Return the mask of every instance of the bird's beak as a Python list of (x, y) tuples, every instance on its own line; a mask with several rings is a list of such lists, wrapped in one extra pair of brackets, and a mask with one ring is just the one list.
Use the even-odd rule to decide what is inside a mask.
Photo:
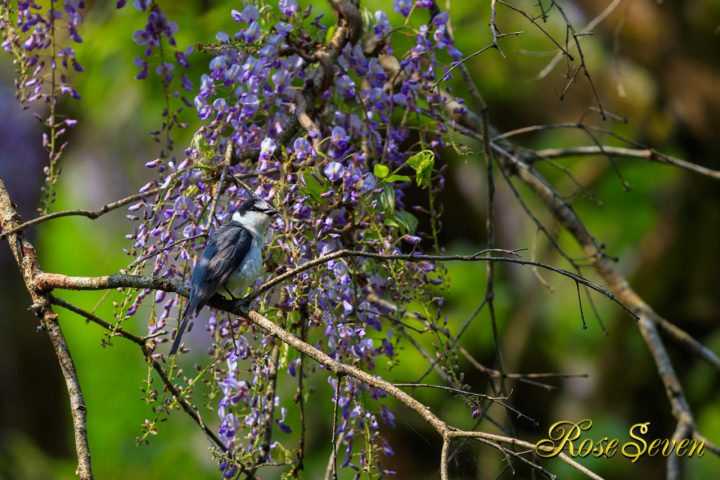
[(266, 213), (267, 215), (272, 217), (273, 216), (279, 213), (278, 210), (274, 209), (269, 209), (271, 210), (267, 210)]

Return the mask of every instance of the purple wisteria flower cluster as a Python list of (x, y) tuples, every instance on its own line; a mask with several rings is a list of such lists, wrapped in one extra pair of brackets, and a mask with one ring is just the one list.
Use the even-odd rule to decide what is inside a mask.
[[(186, 73), (190, 66), (188, 57), (193, 51), (193, 47), (189, 46), (184, 50), (179, 50), (176, 42), (175, 35), (179, 28), (177, 23), (168, 20), (163, 10), (157, 2), (149, 0), (135, 0), (132, 5), (137, 9), (148, 14), (146, 23), (143, 29), (136, 30), (132, 39), (140, 46), (144, 47), (142, 56), (135, 57), (134, 64), (141, 69), (136, 75), (136, 79), (142, 80), (148, 77), (152, 62), (154, 66), (153, 71), (161, 80), (166, 105), (162, 113), (163, 122), (159, 130), (151, 132), (154, 138), (164, 146), (160, 153), (160, 158), (167, 156), (173, 149), (173, 142), (170, 133), (174, 127), (184, 128), (188, 125), (181, 121), (179, 115), (185, 107), (193, 107), (185, 92), (194, 92), (194, 85)], [(179, 105), (175, 109), (170, 108), (171, 99), (179, 99)], [(122, 0), (117, 2), (116, 7), (121, 10), (127, 3)], [(178, 74), (177, 69), (182, 69)]]
[(44, 195), (40, 210), (45, 213), (54, 199), (56, 182), (60, 173), (59, 160), (67, 145), (62, 139), (67, 130), (76, 124), (75, 120), (59, 114), (56, 109), (59, 98), (65, 96), (80, 100), (80, 95), (69, 79), (72, 72), (82, 72), (83, 68), (77, 60), (74, 49), (70, 46), (60, 46), (65, 42), (60, 39), (69, 38), (71, 44), (83, 42), (77, 30), (82, 20), (82, 12), (85, 6), (83, 1), (73, 0), (38, 2), (31, 0), (0, 3), (0, 31), (2, 49), (11, 54), (17, 73), (15, 82), (17, 99), (26, 107), (33, 103), (47, 104), (47, 112), (37, 115), (47, 130), (43, 135), (43, 147), (48, 151), (48, 164), (44, 170), (45, 178)]
[[(0, 32), (2, 32), (2, 49), (12, 54), (14, 63), (18, 71), (16, 82), (18, 99), (24, 104), (35, 102), (40, 100), (51, 101), (57, 92), (79, 99), (78, 91), (69, 83), (68, 73), (70, 68), (81, 73), (83, 69), (76, 59), (74, 49), (68, 46), (60, 47), (57, 36), (68, 36), (72, 42), (81, 43), (82, 41), (77, 29), (82, 20), (82, 12), (85, 3), (79, 0), (51, 1), (49, 5), (32, 1), (20, 1), (14, 6), (9, 2), (4, 2), (0, 9)], [(43, 88), (50, 79), (52, 91)]]
[[(209, 230), (227, 221), (247, 197), (246, 187), (281, 210), (265, 250), (267, 275), (278, 274), (334, 251), (348, 249), (391, 255), (438, 248), (439, 213), (433, 203), (414, 205), (406, 200), (409, 189), (434, 196), (444, 183), (441, 170), (434, 166), (434, 152), (444, 146), (445, 100), (431, 85), (447, 72), (437, 55), (447, 54), (446, 64), (461, 57), (444, 31), (448, 14), (441, 13), (409, 35), (410, 47), (398, 52), (392, 46), (393, 28), (386, 13), (378, 11), (360, 42), (345, 42), (329, 65), (318, 60), (319, 39), (326, 37), (321, 15), (314, 15), (311, 7), (300, 10), (295, 0), (281, 0), (276, 7), (250, 5), (230, 12), (232, 28), (216, 35), (217, 42), (202, 49), (213, 53), (207, 73), (203, 74), (193, 103), (202, 122), (182, 160), (159, 158), (146, 165), (157, 170), (157, 178), (141, 189), (149, 198), (131, 206), (129, 217), (139, 223), (130, 237), (134, 261), (127, 270), (186, 281)], [(338, 259), (301, 273), (257, 299), (252, 307), (337, 359), (372, 372), (380, 362), (392, 364), (406, 312), (415, 304), (423, 307), (412, 315), (430, 326), (439, 325), (442, 300), (431, 287), (444, 282), (443, 271), (429, 262), (398, 263), (366, 258)], [(276, 378), (286, 374), (295, 378), (321, 375), (315, 367), (303, 370), (299, 354), (280, 349), (276, 339), (264, 335), (243, 318), (212, 310), (205, 328), (212, 338), (210, 364), (202, 371), (211, 379), (211, 398), (218, 398), (219, 434), (235, 462), (224, 459), (221, 468), (228, 479), (237, 473), (238, 462), (248, 465), (283, 461), (282, 435), (293, 431), (285, 416), (294, 401), (276, 394)], [(357, 471), (378, 470), (382, 457), (393, 453), (381, 436), (381, 424), (392, 426), (394, 416), (383, 403), (384, 393), (360, 382), (328, 377), (338, 414), (337, 435), (344, 440), (343, 466)], [(117, 307), (118, 321), (135, 314), (143, 302), (150, 305), (149, 334), (172, 330), (183, 307), (182, 297), (146, 290), (128, 295)], [(401, 75), (389, 73), (381, 58), (398, 57)], [(148, 27), (135, 35), (151, 49), (154, 36)], [(162, 32), (170, 23), (163, 20), (151, 31)], [(417, 230), (422, 219), (432, 233)], [(159, 337), (156, 347), (169, 339)], [(159, 349), (152, 356), (162, 360)]]

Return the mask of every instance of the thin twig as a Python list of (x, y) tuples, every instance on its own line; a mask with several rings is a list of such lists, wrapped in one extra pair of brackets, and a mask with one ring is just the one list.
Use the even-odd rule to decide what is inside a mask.
[(333, 417), (331, 441), (332, 449), (332, 479), (337, 480), (337, 452), (339, 441), (336, 441), (337, 435), (338, 408), (340, 397), (340, 393), (342, 381), (342, 376), (337, 376), (336, 381), (335, 398), (333, 410)]
[[(385, 254), (342, 249), (309, 261), (269, 280), (259, 287), (253, 292), (244, 298), (244, 302), (248, 303), (272, 288), (304, 271), (319, 266), (335, 259), (355, 257), (414, 262), (432, 262), (461, 261), (472, 262), (479, 261), (512, 263), (522, 265), (539, 267), (565, 276), (588, 287), (605, 296), (621, 306), (634, 317), (635, 315), (632, 311), (617, 301), (614, 294), (603, 287), (592, 282), (577, 274), (544, 263), (510, 257), (483, 256), (484, 253), (501, 251), (514, 254), (514, 251), (492, 250), (484, 250), (471, 255), (455, 255)], [(38, 278), (41, 286), (64, 288), (85, 289), (104, 289), (106, 282), (113, 283), (118, 275), (114, 275), (106, 277), (66, 277), (62, 275), (52, 278), (53, 274), (45, 274)], [(146, 277), (138, 276), (137, 280), (141, 283), (149, 281), (150, 285), (153, 281)], [(71, 279), (67, 287), (62, 286), (64, 278)], [(103, 279), (98, 283), (98, 279)]]
[[(217, 207), (222, 191), (227, 173), (229, 168), (227, 164), (222, 167), (220, 178), (217, 184), (215, 191), (215, 197), (211, 206), (207, 221), (206, 230), (210, 230), (215, 220), (215, 214)], [(230, 141), (228, 139), (228, 145), (231, 145)], [(230, 151), (232, 151), (230, 147)]]
[[(487, 237), (487, 244), (489, 249), (495, 249), (495, 222), (494, 218), (495, 214), (494, 208), (495, 200), (495, 184), (493, 166), (494, 161), (493, 152), (490, 144), (489, 123), (489, 115), (486, 108), (481, 112), (482, 118), (483, 140), (484, 154), (486, 165), (487, 203), (486, 225)], [(500, 342), (494, 305), (494, 290), (495, 266), (494, 262), (490, 261), (486, 264), (486, 275), (487, 281), (485, 295), (489, 312), (496, 358), (500, 372), (504, 372), (504, 364), (502, 354), (500, 348)], [(502, 376), (499, 383), (500, 386), (499, 391), (504, 392), (505, 388)], [(493, 18), (491, 21), (491, 26), (494, 22), (494, 16), (495, 0), (492, 4), (493, 12)]]
[(543, 159), (579, 156), (606, 155), (621, 157), (636, 158), (671, 165), (703, 175), (720, 181), (720, 171), (712, 169), (699, 165), (674, 157), (659, 153), (653, 149), (636, 149), (603, 145), (601, 146), (585, 146), (554, 149), (545, 149), (532, 151), (533, 156)]
[[(265, 393), (265, 410), (262, 421), (263, 439), (259, 454), (255, 460), (255, 467), (256, 467), (268, 461), (268, 457), (271, 447), (274, 415), (275, 409), (275, 396), (277, 381), (278, 366), (280, 358), (280, 349), (274, 339), (271, 341), (273, 345), (270, 354), (267, 359), (269, 363), (267, 383), (268, 381), (267, 389)], [(254, 474), (255, 468), (250, 469), (250, 475)]]
[(154, 188), (145, 192), (132, 195), (108, 204), (94, 210), (89, 210), (79, 209), (56, 212), (32, 219), (0, 233), (0, 239), (4, 238), (9, 235), (25, 229), (30, 226), (39, 224), (54, 219), (69, 216), (83, 216), (92, 219), (96, 219), (104, 214), (136, 201), (158, 193), (160, 189)]
[[(581, 35), (589, 34), (613, 12), (622, 1), (623, 0), (613, 0), (603, 11), (592, 20), (582, 29), (577, 33)], [(536, 79), (540, 80), (546, 77), (554, 68), (562, 58), (564, 54), (568, 56), (568, 52), (561, 49), (543, 70), (537, 75)], [(573, 60), (571, 56), (569, 60)]]
[(497, 401), (507, 400), (509, 396), (492, 396), (459, 389), (441, 385), (421, 383), (399, 383), (395, 382), (393, 383), (396, 387), (417, 388), (425, 388), (438, 389), (453, 392), (459, 395), (476, 397), (486, 399), (494, 402)]
[[(165, 370), (161, 364), (155, 360), (151, 359), (151, 364), (153, 368), (158, 374), (161, 380), (176, 401), (212, 442), (218, 448), (225, 453), (227, 453), (227, 447), (204, 422), (197, 409), (185, 399), (178, 389), (170, 380)], [(83, 317), (87, 320), (118, 336), (126, 339), (134, 343), (139, 346), (147, 358), (149, 353), (147, 339), (138, 336), (127, 331), (120, 327), (115, 326), (95, 315), (57, 297), (51, 296), (51, 302)]]
[[(304, 367), (305, 359), (305, 355), (301, 353), (299, 358), (298, 379), (298, 386), (294, 400), (299, 406), (300, 435), (297, 453), (297, 461), (291, 473), (294, 477), (298, 478), (300, 473), (304, 468), (305, 448), (306, 426), (305, 401), (304, 396), (304, 379), (305, 371)], [(308, 316), (308, 309), (306, 304), (300, 308), (300, 337), (302, 341), (306, 341)]]
[(555, 386), (539, 382), (531, 379), (544, 378), (588, 378), (588, 374), (574, 374), (552, 373), (503, 373), (497, 370), (484, 366), (462, 346), (459, 346), (459, 350), (472, 366), (479, 371), (492, 377), (499, 378), (503, 377), (512, 379), (516, 379), (521, 382), (540, 387), (549, 390), (553, 390), (557, 388)]
[(396, 387), (419, 388), (430, 388), (453, 392), (461, 396), (481, 398), (497, 404), (510, 411), (516, 414), (518, 418), (524, 418), (539, 427), (539, 422), (535, 419), (525, 414), (504, 402), (503, 400), (509, 399), (509, 396), (491, 396), (451, 387), (441, 385), (414, 383), (393, 383)]

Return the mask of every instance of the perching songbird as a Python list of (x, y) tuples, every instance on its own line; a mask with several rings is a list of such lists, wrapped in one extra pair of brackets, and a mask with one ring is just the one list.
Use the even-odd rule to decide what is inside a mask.
[(191, 277), (191, 292), (188, 306), (184, 313), (169, 355), (175, 355), (180, 345), (181, 339), (191, 316), (199, 312), (219, 289), (223, 289), (233, 297), (233, 292), (242, 292), (254, 282), (262, 271), (262, 249), (264, 242), (264, 237), (274, 215), (279, 213), (264, 200), (254, 198), (243, 203), (238, 211), (233, 214), (231, 222), (220, 227), (209, 236), (207, 244), (196, 264)]

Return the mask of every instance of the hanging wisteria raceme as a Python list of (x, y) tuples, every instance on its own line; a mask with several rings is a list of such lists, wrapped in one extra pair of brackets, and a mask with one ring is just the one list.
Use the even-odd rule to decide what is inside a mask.
[[(275, 7), (249, 5), (230, 12), (234, 29), (216, 34), (216, 42), (200, 48), (212, 54), (207, 73), (202, 75), (194, 104), (202, 124), (181, 161), (159, 159), (146, 164), (158, 172), (157, 179), (144, 186), (140, 193), (159, 188), (159, 193), (130, 207), (130, 218), (139, 223), (131, 235), (133, 262), (127, 271), (187, 280), (209, 230), (226, 222), (248, 195), (246, 187), (281, 210), (264, 251), (266, 272), (278, 274), (335, 250), (352, 249), (391, 255), (436, 248), (440, 213), (432, 201), (409, 204), (406, 194), (413, 189), (416, 198), (432, 198), (443, 186), (442, 170), (434, 167), (434, 152), (444, 146), (445, 99), (431, 86), (460, 55), (445, 33), (446, 13), (437, 14), (405, 37), (410, 46), (399, 52), (391, 45), (395, 34), (387, 14), (379, 10), (358, 42), (348, 35), (334, 48), (318, 41), (328, 36), (321, 15), (314, 15), (311, 7), (300, 11), (294, 0), (283, 0)], [(338, 259), (306, 271), (255, 300), (253, 307), (340, 361), (373, 371), (379, 361), (392, 363), (401, 318), (415, 305), (423, 310), (412, 312), (428, 330), (442, 332), (445, 327), (439, 313), (442, 299), (433, 287), (445, 283), (443, 271), (427, 261), (397, 265), (370, 258)], [(274, 387), (277, 374), (304, 375), (297, 354), (279, 351), (274, 339), (251, 327), (244, 319), (213, 311), (208, 319), (198, 318), (212, 338), (211, 365), (207, 369), (221, 424), (219, 434), (235, 461), (224, 460), (220, 467), (228, 479), (237, 473), (238, 463), (249, 465), (283, 461), (282, 433), (291, 431), (284, 414), (292, 399), (278, 396)], [(352, 380), (329, 377), (331, 397), (338, 411), (337, 433), (345, 442), (343, 466), (359, 471), (381, 468), (381, 458), (393, 451), (380, 435), (380, 424), (393, 425), (393, 415), (382, 402), (385, 393)], [(137, 313), (142, 302), (150, 304), (149, 334), (172, 330), (184, 306), (181, 297), (148, 291), (128, 292), (115, 311), (118, 322)], [(172, 38), (173, 29), (163, 16), (135, 35), (150, 51), (159, 37)], [(403, 75), (390, 76), (380, 56), (398, 56)], [(414, 8), (428, 16), (421, 1)], [(156, 348), (152, 357), (161, 359), (164, 355)], [(428, 231), (417, 230), (421, 220)], [(189, 344), (201, 343), (199, 334)], [(170, 339), (159, 338), (155, 347)]]
[(25, 108), (34, 103), (47, 105), (47, 111), (36, 114), (47, 130), (43, 135), (43, 146), (48, 154), (48, 165), (44, 168), (45, 182), (40, 212), (46, 212), (55, 199), (55, 187), (60, 173), (59, 160), (68, 144), (62, 138), (68, 129), (75, 125), (76, 121), (57, 112), (58, 101), (64, 96), (78, 100), (80, 96), (70, 79), (72, 72), (82, 72), (83, 68), (77, 60), (74, 49), (70, 46), (61, 45), (83, 42), (77, 30), (82, 20), (82, 12), (85, 6), (81, 0), (53, 0), (41, 3), (31, 0), (13, 2), (7, 1), (0, 3), (0, 32), (3, 50), (11, 54), (16, 70), (15, 86), (17, 98)]
[[(164, 12), (156, 2), (149, 0), (135, 0), (133, 4), (135, 8), (148, 14), (145, 27), (134, 32), (133, 39), (139, 46), (144, 47), (142, 56), (135, 57), (134, 64), (140, 69), (135, 78), (141, 80), (147, 78), (151, 69), (160, 78), (165, 103), (162, 113), (162, 124), (160, 129), (151, 132), (156, 141), (164, 145), (158, 157), (161, 161), (173, 151), (173, 143), (170, 131), (176, 127), (185, 128), (186, 124), (180, 120), (180, 114), (184, 107), (193, 107), (184, 92), (192, 92), (194, 87), (186, 72), (189, 67), (188, 57), (193, 51), (193, 47), (189, 46), (184, 50), (178, 50), (175, 34), (178, 30), (178, 24), (168, 20)], [(125, 6), (126, 1), (118, 1), (116, 5), (119, 10)]]

